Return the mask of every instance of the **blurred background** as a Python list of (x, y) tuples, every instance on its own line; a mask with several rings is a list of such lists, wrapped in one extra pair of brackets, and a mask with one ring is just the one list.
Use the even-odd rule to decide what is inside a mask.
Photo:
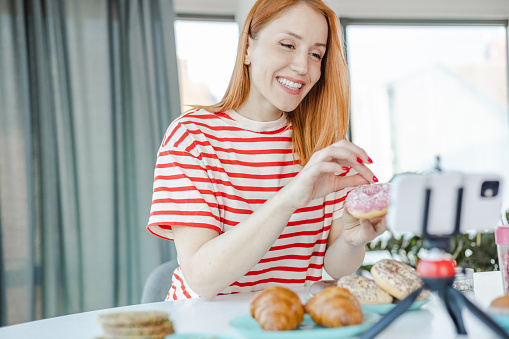
[[(158, 148), (168, 124), (193, 104), (209, 105), (221, 99), (230, 77), (236, 53), (239, 28), (255, 0), (0, 0), (0, 325), (14, 324), (53, 316), (139, 303), (145, 279), (156, 266), (175, 257), (174, 244), (151, 235), (145, 228), (150, 210), (154, 166)], [(347, 58), (351, 73), (351, 140), (368, 151), (374, 162), (372, 169), (382, 181), (389, 181), (395, 173), (406, 171), (426, 171), (435, 167), (435, 156), (440, 154), (444, 170), (500, 173), (506, 180), (500, 224), (508, 223), (504, 212), (509, 210), (508, 24), (509, 4), (508, 0), (330, 0), (326, 2), (336, 11), (342, 24)], [(403, 254), (420, 250), (419, 239), (390, 238), (369, 248)], [(462, 247), (456, 247), (460, 259), (471, 258), (476, 249), (494, 245), (490, 233), (482, 239), (481, 234), (467, 234)], [(487, 252), (477, 259), (483, 269), (496, 269), (496, 253)]]

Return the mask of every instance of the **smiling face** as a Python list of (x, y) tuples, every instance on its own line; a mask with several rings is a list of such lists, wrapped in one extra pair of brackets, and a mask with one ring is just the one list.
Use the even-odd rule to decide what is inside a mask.
[(266, 121), (277, 119), (282, 111), (287, 112), (294, 110), (320, 78), (321, 74), (321, 60), (325, 54), (328, 35), (328, 24), (324, 15), (304, 4), (300, 4), (292, 7), (280, 16), (263, 27), (257, 36), (249, 40), (246, 59), (249, 63), (250, 91), (246, 100), (237, 110), (240, 114), (253, 120)]

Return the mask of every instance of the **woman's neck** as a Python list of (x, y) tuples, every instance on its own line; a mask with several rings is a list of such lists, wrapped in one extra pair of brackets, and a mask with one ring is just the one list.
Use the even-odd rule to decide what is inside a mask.
[(278, 120), (282, 116), (283, 112), (272, 105), (268, 105), (271, 107), (264, 107), (264, 105), (250, 103), (249, 97), (242, 105), (235, 110), (238, 114), (248, 119), (256, 121), (266, 122)]

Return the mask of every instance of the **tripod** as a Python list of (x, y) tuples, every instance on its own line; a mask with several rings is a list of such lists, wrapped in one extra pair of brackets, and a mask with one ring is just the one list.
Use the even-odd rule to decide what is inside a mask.
[(413, 292), (383, 317), (360, 337), (362, 339), (369, 339), (373, 338), (388, 326), (408, 309), (416, 299), (422, 289), (426, 288), (437, 292), (440, 298), (444, 304), (456, 328), (457, 334), (467, 334), (462, 318), (461, 311), (465, 307), (498, 335), (502, 338), (509, 339), (509, 335), (489, 316), (472, 303), (468, 298), (452, 286), (455, 274), (454, 265), (452, 260), (435, 260), (429, 261), (425, 260), (421, 260), (417, 266), (417, 270), (422, 277), (423, 282), (423, 286)]
[(437, 292), (454, 324), (458, 334), (467, 334), (463, 321), (461, 311), (465, 307), (485, 324), (500, 337), (505, 339), (509, 339), (509, 335), (488, 315), (471, 302), (467, 297), (453, 287), (453, 283), (455, 275), (454, 263), (452, 259), (446, 254), (445, 250), (449, 247), (451, 238), (460, 234), (460, 223), (463, 192), (463, 188), (459, 188), (457, 193), (455, 226), (454, 231), (450, 234), (437, 236), (428, 233), (428, 221), (431, 193), (429, 187), (426, 191), (422, 230), (423, 238), (437, 254), (433, 258), (420, 260), (417, 265), (417, 271), (422, 278), (423, 284), (420, 288), (410, 294), (369, 329), (360, 336), (361, 339), (369, 339), (373, 338), (387, 327), (408, 309), (416, 299), (420, 292), (425, 288)]

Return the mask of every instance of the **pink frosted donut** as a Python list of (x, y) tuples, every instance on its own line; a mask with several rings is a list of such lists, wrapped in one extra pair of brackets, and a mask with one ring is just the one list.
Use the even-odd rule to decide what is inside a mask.
[(389, 183), (383, 183), (379, 184), (361, 185), (350, 191), (346, 199), (345, 204), (346, 207), (352, 216), (361, 219), (370, 219), (378, 216), (382, 216), (386, 214), (389, 201)]

